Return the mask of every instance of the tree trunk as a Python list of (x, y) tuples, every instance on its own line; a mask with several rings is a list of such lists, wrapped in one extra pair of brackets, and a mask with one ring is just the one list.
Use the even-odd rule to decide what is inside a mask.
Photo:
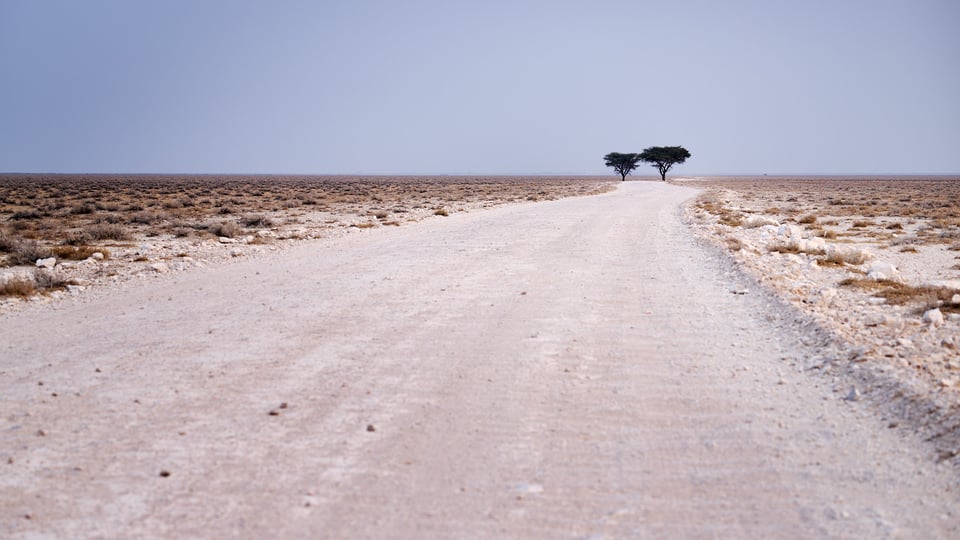
[(662, 181), (665, 181), (665, 176), (666, 172), (664, 171), (665, 172), (661, 172), (661, 177)]
[(622, 179), (622, 181), (626, 181), (625, 180), (626, 173), (621, 173)]

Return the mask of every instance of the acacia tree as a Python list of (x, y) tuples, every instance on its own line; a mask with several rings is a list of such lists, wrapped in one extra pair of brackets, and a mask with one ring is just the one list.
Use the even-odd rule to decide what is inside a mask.
[(657, 168), (663, 181), (665, 181), (665, 174), (671, 169), (673, 165), (682, 163), (691, 156), (690, 152), (681, 146), (668, 146), (666, 147), (649, 147), (639, 154), (639, 160), (650, 163)]
[(621, 175), (622, 181), (625, 181), (625, 176), (637, 168), (641, 159), (640, 154), (632, 153), (624, 153), (612, 152), (604, 156), (605, 165), (614, 169), (617, 173)]

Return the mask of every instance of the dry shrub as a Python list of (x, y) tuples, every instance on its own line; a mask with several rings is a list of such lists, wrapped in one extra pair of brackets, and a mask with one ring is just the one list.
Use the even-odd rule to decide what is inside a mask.
[(263, 215), (256, 214), (245, 216), (242, 220), (242, 222), (245, 227), (252, 228), (260, 228), (271, 227), (275, 224), (273, 220)]
[(9, 252), (13, 251), (17, 244), (17, 239), (6, 231), (0, 229), (0, 252)]
[(450, 213), (444, 208), (439, 208), (434, 211), (434, 215), (439, 216), (447, 217)]
[(141, 211), (136, 213), (130, 217), (129, 221), (131, 224), (146, 225), (152, 225), (164, 220), (164, 215), (158, 212)]
[(67, 246), (56, 246), (51, 250), (57, 258), (65, 260), (84, 260), (89, 258), (95, 253), (101, 253), (104, 259), (108, 259), (110, 254), (108, 250), (104, 248), (97, 248), (85, 245), (77, 246)]
[(55, 271), (42, 271), (38, 270), (34, 275), (34, 282), (37, 289), (41, 291), (62, 290), (66, 289), (66, 285), (74, 285), (77, 283), (73, 280), (64, 280)]
[(37, 220), (46, 217), (46, 214), (33, 210), (26, 210), (24, 211), (18, 211), (12, 214), (10, 218), (12, 220)]
[(91, 240), (108, 240), (121, 241), (130, 239), (130, 234), (120, 225), (102, 223), (90, 225), (84, 228), (83, 231)]
[(30, 240), (26, 241), (18, 241), (14, 243), (6, 262), (11, 265), (30, 265), (34, 264), (36, 260), (50, 257), (52, 254), (50, 250), (35, 241)]
[(941, 302), (949, 302), (953, 294), (957, 294), (957, 290), (945, 287), (931, 286), (915, 286), (892, 280), (874, 280), (863, 278), (848, 278), (840, 281), (839, 286), (852, 288), (873, 293), (873, 296), (884, 298), (890, 305), (902, 305), (910, 303), (920, 303), (928, 305), (935, 305)]
[(93, 205), (88, 203), (85, 203), (71, 208), (70, 213), (74, 215), (85, 215), (92, 214), (97, 210)]
[(813, 214), (809, 214), (799, 218), (797, 222), (800, 224), (815, 224), (817, 221), (817, 216)]
[(38, 270), (31, 275), (19, 275), (8, 278), (0, 283), (0, 297), (9, 296), (27, 297), (38, 293), (56, 290), (65, 290), (67, 285), (73, 285), (77, 283), (72, 280), (66, 280), (62, 278), (55, 272)]
[(222, 237), (232, 238), (241, 232), (241, 227), (236, 222), (230, 221), (224, 221), (210, 226), (207, 228), (214, 235)]
[(0, 297), (11, 296), (26, 297), (36, 293), (36, 285), (32, 277), (16, 276), (0, 283)]

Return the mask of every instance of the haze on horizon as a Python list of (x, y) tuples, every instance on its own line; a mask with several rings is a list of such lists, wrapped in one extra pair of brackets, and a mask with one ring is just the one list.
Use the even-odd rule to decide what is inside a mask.
[(516, 2), (383, 1), (321, 2), (58, 0), (27, 2), (0, 0), (0, 172), (335, 174), (610, 174), (601, 157), (611, 151), (636, 152), (653, 145), (684, 145), (694, 156), (671, 174), (958, 174), (960, 163), (960, 2), (945, 0), (678, 1)]

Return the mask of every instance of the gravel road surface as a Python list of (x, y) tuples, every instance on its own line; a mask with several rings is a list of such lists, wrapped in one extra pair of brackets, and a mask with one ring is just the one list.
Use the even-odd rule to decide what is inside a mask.
[(493, 209), (301, 245), (273, 256), (173, 275), (122, 290), (4, 316), (0, 328), (0, 536), (19, 538), (715, 538), (959, 538), (960, 514), (955, 471), (931, 459), (923, 443), (888, 425), (864, 403), (844, 400), (825, 377), (798, 371), (792, 361), (815, 352), (812, 340), (790, 327), (790, 314), (760, 291), (750, 290), (726, 259), (695, 242), (680, 220), (680, 204), (697, 192), (657, 182), (628, 182), (609, 194)]

